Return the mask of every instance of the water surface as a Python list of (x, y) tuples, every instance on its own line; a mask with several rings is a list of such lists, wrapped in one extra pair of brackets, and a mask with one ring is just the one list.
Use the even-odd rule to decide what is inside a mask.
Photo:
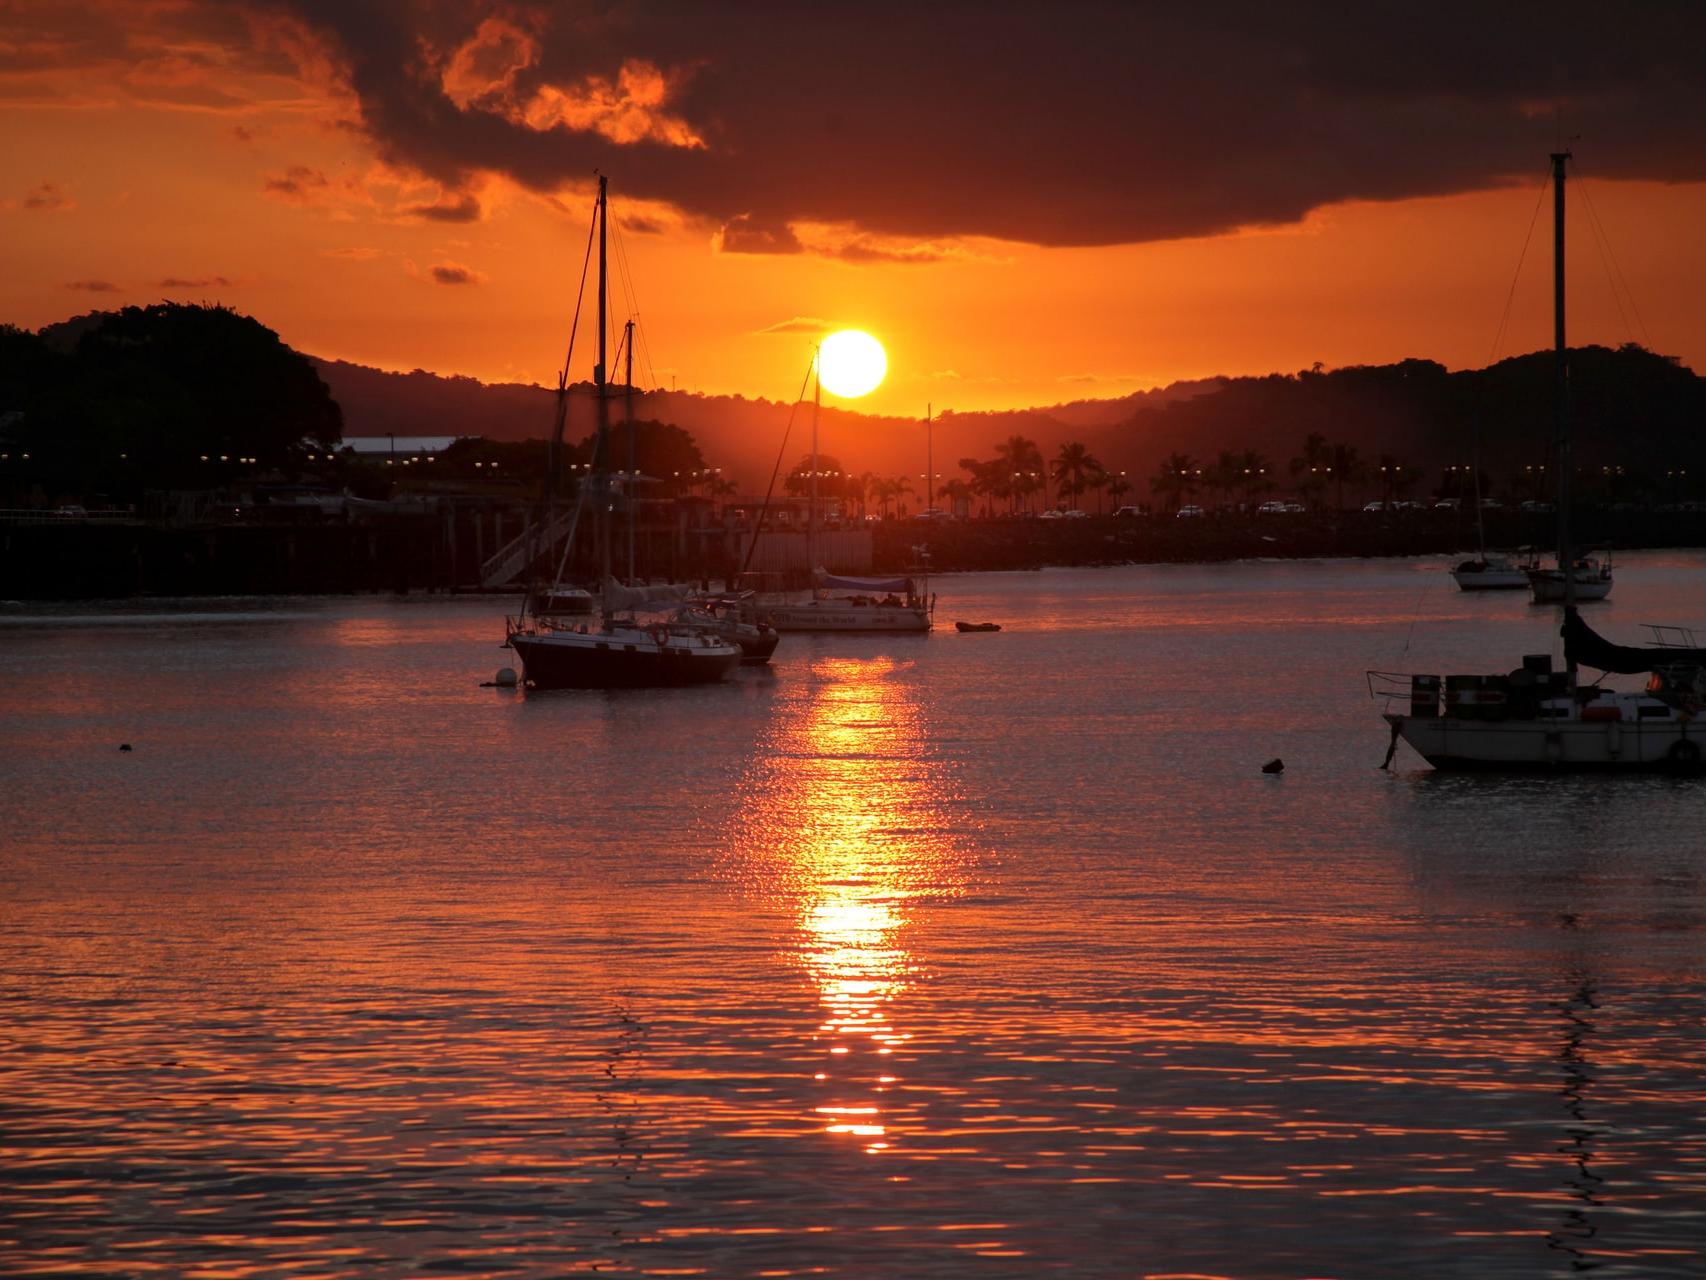
[[(1433, 561), (1139, 567), (945, 577), (937, 622), (999, 620), (1000, 634), (785, 638), (773, 666), (700, 690), (522, 694), (479, 686), (501, 665), (501, 601), (401, 599), (150, 602), (100, 610), (11, 605), (0, 616), (0, 1272), (60, 1276), (633, 1275), (901, 1277), (1694, 1276), (1706, 1272), (1706, 937), (1699, 784), (1658, 778), (1468, 779), (1431, 774), (1413, 754), (1380, 772), (1387, 737), (1364, 687), (1364, 669), (1496, 671), (1554, 646), (1555, 619), (1519, 598), (1462, 595)], [(1594, 624), (1627, 643), (1646, 621), (1706, 624), (1706, 556), (1632, 554)]]

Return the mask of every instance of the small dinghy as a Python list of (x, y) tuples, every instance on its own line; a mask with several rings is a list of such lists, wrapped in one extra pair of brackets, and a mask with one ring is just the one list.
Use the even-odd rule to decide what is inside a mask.
[(959, 632), (996, 632), (1002, 629), (999, 624), (991, 622), (983, 622), (977, 623), (962, 621), (956, 621), (955, 626)]

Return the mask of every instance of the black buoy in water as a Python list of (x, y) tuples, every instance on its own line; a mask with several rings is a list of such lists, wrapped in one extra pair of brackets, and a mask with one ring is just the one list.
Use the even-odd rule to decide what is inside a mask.
[(1262, 772), (1269, 774), (1278, 774), (1284, 771), (1284, 766), (1283, 761), (1279, 758), (1273, 758), (1262, 766)]
[(121, 752), (131, 752), (133, 749), (130, 743), (121, 743), (118, 749)]

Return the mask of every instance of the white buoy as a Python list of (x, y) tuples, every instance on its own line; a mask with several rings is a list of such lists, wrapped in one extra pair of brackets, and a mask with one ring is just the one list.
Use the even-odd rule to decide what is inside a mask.
[(518, 680), (516, 671), (509, 667), (499, 668), (496, 674), (494, 684), (499, 687), (510, 688), (516, 687)]

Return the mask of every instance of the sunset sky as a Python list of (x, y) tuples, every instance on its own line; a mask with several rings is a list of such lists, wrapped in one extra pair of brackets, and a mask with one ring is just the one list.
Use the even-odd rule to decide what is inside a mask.
[(1567, 139), (1587, 200), (1572, 199), (1572, 340), (1644, 344), (1706, 371), (1706, 11), (1687, 5), (1430, 6), (1202, 6), (674, 4), (135, 0), (0, 0), (0, 319), (33, 328), (86, 310), (159, 300), (218, 301), (259, 318), (301, 351), (380, 366), (548, 383), (563, 358), (586, 238), (594, 170), (609, 174), (618, 241), (614, 321), (638, 311), (645, 336), (641, 382), (786, 400), (798, 390), (821, 326), (865, 328), (888, 346), (889, 379), (861, 408), (890, 413), (1013, 407), (1118, 395), (1183, 378), (1430, 357), (1459, 368), (1550, 344), (1550, 206), (1534, 226), (1508, 327), (1500, 325), (1553, 149)]

